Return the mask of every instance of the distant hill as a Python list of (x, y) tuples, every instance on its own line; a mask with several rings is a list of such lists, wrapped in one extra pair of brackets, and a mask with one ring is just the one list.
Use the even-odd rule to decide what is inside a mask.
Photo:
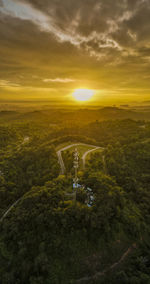
[(4, 123), (5, 122), (10, 122), (10, 121), (18, 119), (19, 113), (15, 111), (0, 111), (0, 122)]
[(26, 122), (33, 121), (62, 124), (69, 123), (87, 123), (95, 121), (112, 120), (121, 119), (146, 120), (150, 120), (150, 110), (144, 111), (146, 110), (132, 110), (114, 107), (103, 107), (105, 108), (95, 110), (91, 109), (66, 110), (58, 110), (54, 109), (44, 110), (39, 110), (21, 113), (14, 111), (1, 111), (0, 114), (0, 122), (8, 122), (12, 120), (18, 121), (22, 121)]
[(44, 111), (37, 110), (37, 111), (22, 113), (24, 114), (20, 114), (19, 119), (20, 120), (27, 121), (25, 120), (30, 121), (43, 120), (47, 119), (47, 117), (46, 113), (42, 112)]

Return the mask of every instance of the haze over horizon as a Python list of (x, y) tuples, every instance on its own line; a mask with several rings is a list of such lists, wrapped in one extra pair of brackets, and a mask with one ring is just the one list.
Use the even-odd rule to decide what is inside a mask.
[(150, 55), (150, 0), (119, 0), (115, 1), (109, 0), (57, 0), (46, 1), (34, 0), (0, 0), (0, 52), (1, 56), (0, 65), (0, 100), (47, 100), (67, 104), (75, 103), (71, 95), (75, 89), (84, 88), (94, 90), (95, 94), (92, 99), (88, 104), (93, 105), (106, 105), (148, 101), (150, 97), (150, 75), (149, 71)]

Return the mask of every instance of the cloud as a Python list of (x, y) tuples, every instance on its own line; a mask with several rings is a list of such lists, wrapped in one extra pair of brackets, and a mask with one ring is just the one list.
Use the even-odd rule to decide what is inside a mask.
[(50, 19), (48, 17), (38, 10), (32, 7), (30, 4), (26, 3), (20, 3), (19, 1), (5, 0), (1, 0), (2, 2), (0, 9), (0, 12), (6, 15), (10, 16), (24, 20), (30, 20), (41, 27), (42, 28), (43, 26), (43, 29), (49, 28)]
[(75, 80), (74, 79), (66, 78), (56, 78), (54, 79), (43, 79), (43, 82), (47, 83), (51, 82), (58, 83), (66, 83), (75, 82)]
[[(54, 0), (49, 1), (31, 0), (22, 1), (14, 0), (2, 0), (3, 5), (0, 10), (3, 14), (23, 20), (30, 21), (42, 31), (53, 35), (57, 41), (61, 43), (68, 42), (76, 47), (84, 49), (88, 52), (90, 56), (94, 56), (98, 59), (104, 58), (104, 52), (106, 55), (110, 54), (112, 49), (120, 51), (121, 50), (130, 48), (131, 45), (135, 44), (138, 34), (140, 30), (133, 30), (133, 27), (135, 19), (137, 23), (140, 16), (140, 23), (142, 18), (144, 20), (146, 11), (149, 6), (147, 1), (133, 0), (132, 5), (130, 0), (120, 0), (113, 2), (110, 0), (100, 0), (102, 1), (94, 0), (79, 0), (75, 2), (74, 0), (66, 1), (58, 0), (57, 2)], [(148, 12), (147, 21), (148, 22), (149, 13)]]
[[(150, 37), (149, 34), (150, 25), (149, 21), (150, 13), (150, 2), (145, 0), (120, 0), (116, 1), (108, 0), (80, 0), (76, 1), (72, 0), (68, 1), (58, 0), (45, 1), (43, 2), (39, 0), (26, 0), (26, 2), (49, 18), (53, 24), (54, 28), (53, 32), (57, 38), (57, 40), (69, 42), (79, 48), (87, 51), (89, 55), (103, 61), (104, 58), (109, 57), (109, 60), (116, 61), (116, 63), (124, 61), (128, 54), (135, 54), (137, 49), (137, 43), (142, 45), (142, 38)], [(118, 51), (119, 61), (117, 55), (111, 59), (112, 50)], [(120, 53), (121, 49), (123, 53)]]
[[(68, 92), (67, 84), (71, 83), (78, 86), (79, 83), (90, 88), (100, 88), (104, 89), (113, 88), (129, 87), (137, 89), (136, 84), (141, 90), (144, 86), (150, 88), (149, 75), (150, 49), (150, 0), (119, 0), (115, 1), (109, 0), (47, 0), (43, 1), (39, 0), (0, 0), (0, 52), (1, 56), (0, 67), (0, 76), (5, 82), (0, 82), (6, 85), (6, 82), (13, 82), (26, 88), (29, 86), (33, 88), (46, 89), (48, 83), (55, 83), (55, 88), (59, 89), (61, 84), (64, 89), (62, 93)], [(43, 80), (40, 78), (47, 78)]]
[(22, 2), (15, 0), (14, 1), (10, 0), (2, 0), (2, 3), (0, 8), (0, 12), (6, 15), (10, 16), (23, 20), (28, 20), (32, 22), (36, 25), (42, 30), (46, 32), (54, 34), (57, 40), (61, 42), (65, 42), (66, 41), (70, 42), (75, 45), (78, 45), (84, 41), (84, 37), (83, 37), (79, 35), (74, 35), (68, 32), (63, 31), (57, 26), (55, 24), (52, 17), (47, 15), (46, 14), (31, 6), (30, 4)]
[[(54, 35), (58, 41), (63, 42), (69, 42), (74, 45), (79, 47), (85, 43), (88, 47), (88, 42), (92, 40), (99, 42), (99, 47), (105, 47), (118, 48), (119, 44), (111, 37), (111, 32), (119, 29), (120, 22), (125, 20), (129, 20), (132, 16), (132, 12), (125, 8), (125, 5), (121, 4), (119, 0), (119, 5), (113, 4), (113, 6), (109, 0), (99, 2), (98, 0), (89, 1), (91, 0), (83, 1), (79, 1), (75, 4), (72, 0), (70, 0), (70, 3), (65, 4), (64, 1), (57, 1), (52, 0), (51, 2), (47, 1), (43, 3), (36, 1), (32, 1), (2, 0), (3, 5), (0, 10), (3, 14), (8, 15), (23, 20), (27, 20), (31, 21), (36, 25), (42, 30), (46, 32)], [(126, 1), (122, 1), (123, 4)]]
[(14, 87), (17, 88), (15, 87), (20, 87), (20, 84), (15, 83), (5, 80), (0, 80), (0, 87)]

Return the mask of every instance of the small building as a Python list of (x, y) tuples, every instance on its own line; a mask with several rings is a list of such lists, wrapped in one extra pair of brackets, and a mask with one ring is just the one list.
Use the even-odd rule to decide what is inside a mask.
[(74, 183), (73, 184), (73, 189), (77, 188), (81, 188), (82, 186), (81, 185), (77, 183), (78, 184)]

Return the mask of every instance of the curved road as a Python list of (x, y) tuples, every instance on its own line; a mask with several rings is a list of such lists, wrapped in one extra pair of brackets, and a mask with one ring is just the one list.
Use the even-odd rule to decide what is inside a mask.
[[(3, 215), (0, 219), (0, 224), (3, 220), (9, 213), (18, 203), (24, 196), (23, 196), (20, 198), (11, 205)], [(25, 138), (24, 136), (23, 142), (17, 147), (17, 151), (19, 151), (21, 149), (21, 145), (23, 145), (28, 142), (29, 142), (30, 138), (31, 137), (26, 136)]]
[(74, 143), (76, 144), (67, 145), (69, 146), (64, 147), (58, 151), (57, 152), (58, 159), (60, 166), (61, 170), (60, 173), (62, 175), (64, 174), (66, 169), (65, 168), (64, 162), (62, 156), (62, 152), (76, 146), (85, 145), (91, 147), (93, 147), (93, 149), (91, 149), (85, 152), (83, 156), (82, 157), (83, 164), (83, 168), (85, 168), (85, 165), (86, 157), (89, 153), (99, 149), (104, 149), (104, 148), (93, 145), (82, 143)]
[(103, 149), (101, 150), (105, 149), (101, 147), (96, 147), (95, 145), (95, 148), (90, 150), (86, 151), (82, 157), (83, 165), (83, 169), (85, 169), (85, 164), (87, 155), (90, 153), (99, 149)]
[(0, 220), (0, 224), (3, 220), (8, 214), (18, 203), (23, 197), (20, 198), (10, 206), (6, 212), (5, 212)]
[[(93, 147), (93, 149), (86, 151), (82, 157), (83, 164), (83, 168), (85, 168), (85, 165), (86, 157), (89, 153), (94, 151), (98, 149), (103, 149), (105, 148), (94, 146), (96, 145), (91, 145), (83, 143), (74, 143), (76, 144), (72, 144), (67, 146), (63, 148), (58, 151), (57, 152), (58, 159), (61, 169), (60, 174), (64, 174), (65, 172), (65, 167), (61, 152), (62, 152), (70, 148), (75, 146), (86, 145), (86, 146)], [(24, 196), (23, 196), (17, 200), (17, 201), (13, 203), (3, 215), (0, 220), (0, 224), (3, 220), (9, 213), (18, 203)]]
[(111, 270), (112, 270), (123, 262), (125, 258), (127, 258), (129, 254), (134, 250), (132, 249), (136, 249), (136, 245), (134, 242), (131, 247), (130, 246), (121, 257), (118, 262), (116, 262), (109, 267), (103, 271), (101, 272), (97, 272), (92, 276), (88, 276), (81, 278), (77, 280), (76, 279), (76, 283), (79, 283), (84, 282), (84, 283), (88, 281), (88, 282), (92, 280), (96, 280), (101, 276), (103, 276)]

